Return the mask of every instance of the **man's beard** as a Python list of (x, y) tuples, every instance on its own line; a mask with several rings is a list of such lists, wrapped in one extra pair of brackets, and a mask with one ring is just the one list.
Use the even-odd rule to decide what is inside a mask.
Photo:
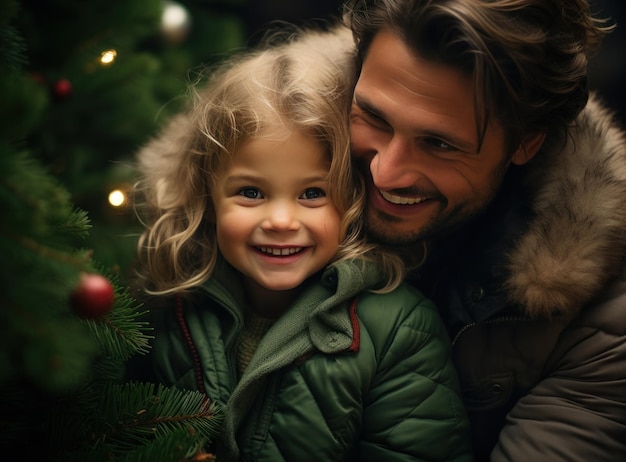
[(399, 218), (377, 211), (368, 210), (366, 221), (366, 225), (367, 233), (371, 240), (386, 245), (395, 247), (410, 246), (424, 240), (432, 240), (434, 236), (437, 236), (444, 227), (443, 223), (440, 223), (435, 220), (418, 229), (404, 230), (394, 230), (396, 224), (401, 222)]
[[(394, 231), (396, 224), (402, 222), (399, 218), (366, 207), (366, 228), (369, 239), (381, 244), (399, 249), (403, 247), (412, 247), (423, 242), (434, 242), (448, 237), (461, 229), (487, 208), (492, 199), (491, 195), (482, 202), (471, 207), (466, 203), (459, 204), (444, 214), (442, 212), (418, 229)], [(446, 210), (443, 204), (441, 210)]]
[(365, 208), (365, 226), (368, 238), (374, 242), (399, 249), (403, 247), (412, 248), (425, 242), (431, 243), (449, 237), (464, 228), (464, 226), (486, 210), (497, 194), (500, 188), (509, 164), (508, 159), (496, 168), (491, 177), (490, 182), (487, 186), (487, 194), (477, 203), (463, 202), (459, 203), (453, 208), (447, 211), (448, 200), (442, 195), (439, 200), (439, 210), (432, 218), (418, 229), (402, 230), (394, 230), (403, 220), (399, 218), (371, 208), (368, 203)]

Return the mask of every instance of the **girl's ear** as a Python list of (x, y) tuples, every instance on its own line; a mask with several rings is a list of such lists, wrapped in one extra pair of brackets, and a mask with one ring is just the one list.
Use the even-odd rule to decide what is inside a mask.
[(512, 163), (519, 166), (523, 165), (531, 160), (540, 149), (546, 137), (546, 132), (540, 132), (535, 134), (529, 135), (524, 139), (515, 152), (511, 160)]

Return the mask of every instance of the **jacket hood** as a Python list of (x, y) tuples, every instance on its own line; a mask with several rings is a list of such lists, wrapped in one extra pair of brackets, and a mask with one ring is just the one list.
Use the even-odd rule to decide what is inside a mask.
[(568, 139), (557, 146), (545, 145), (529, 164), (525, 179), (533, 195), (532, 206), (535, 216), (509, 256), (508, 267), (510, 276), (507, 282), (509, 297), (513, 303), (524, 306), (528, 314), (533, 317), (574, 314), (595, 295), (607, 281), (619, 273), (623, 265), (626, 245), (626, 139), (624, 133), (617, 127), (612, 114), (592, 95), (589, 102), (572, 127)]

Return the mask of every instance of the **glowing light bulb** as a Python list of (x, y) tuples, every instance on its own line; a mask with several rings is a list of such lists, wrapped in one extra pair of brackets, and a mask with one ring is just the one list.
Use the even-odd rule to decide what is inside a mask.
[(108, 197), (108, 200), (110, 204), (114, 207), (120, 207), (127, 203), (127, 199), (126, 194), (122, 191), (118, 189), (111, 191)]
[(103, 51), (100, 56), (100, 61), (102, 65), (108, 65), (112, 64), (115, 60), (117, 56), (117, 54), (116, 50), (111, 49), (109, 50)]

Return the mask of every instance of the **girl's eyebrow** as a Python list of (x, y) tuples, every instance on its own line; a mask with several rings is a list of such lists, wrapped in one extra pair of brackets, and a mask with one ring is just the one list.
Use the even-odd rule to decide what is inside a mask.
[[(260, 175), (244, 174), (230, 175), (225, 178), (224, 183), (232, 183), (239, 182), (243, 183), (248, 182), (252, 182), (265, 181), (265, 178)], [(325, 175), (313, 174), (309, 176), (302, 178), (302, 182), (305, 183), (328, 182), (328, 176), (327, 171)]]

